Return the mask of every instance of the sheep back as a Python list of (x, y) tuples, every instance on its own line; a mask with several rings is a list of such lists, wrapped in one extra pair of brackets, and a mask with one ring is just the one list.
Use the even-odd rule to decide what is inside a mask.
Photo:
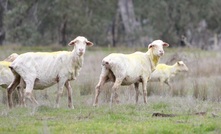
[(65, 51), (60, 51), (58, 52), (51, 52), (53, 53), (47, 52), (39, 52), (33, 53), (35, 52), (30, 52), (22, 54), (13, 62), (12, 63), (10, 67), (14, 69), (23, 79), (29, 79), (34, 78), (36, 79), (35, 84), (35, 88), (42, 89), (50, 86), (58, 82), (58, 80), (63, 78), (72, 79), (74, 73), (76, 68), (75, 66), (73, 67), (71, 63), (77, 64), (78, 63), (71, 61), (73, 60), (71, 57), (71, 52)]
[(131, 54), (126, 54), (114, 53), (109, 55), (103, 59), (103, 65), (110, 69), (116, 77), (120, 78), (124, 78), (124, 80), (122, 83), (122, 85), (126, 85), (134, 83), (141, 80), (139, 79), (143, 76), (149, 76), (151, 72), (150, 60), (148, 58), (145, 53), (140, 52), (136, 52)]
[(10, 84), (14, 77), (9, 67), (9, 64), (10, 66), (11, 62), (4, 61), (0, 61), (0, 86), (6, 87)]

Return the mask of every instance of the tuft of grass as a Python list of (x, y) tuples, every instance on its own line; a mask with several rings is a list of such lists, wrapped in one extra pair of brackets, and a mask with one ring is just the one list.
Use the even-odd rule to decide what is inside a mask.
[(169, 107), (168, 104), (167, 104), (163, 102), (158, 102), (160, 103), (152, 104), (152, 108), (155, 110), (160, 110), (165, 109)]
[(89, 81), (90, 82), (86, 82), (82, 85), (80, 85), (79, 89), (80, 87), (80, 95), (88, 95), (93, 93), (94, 88), (94, 84), (93, 83)]
[(213, 98), (211, 100), (216, 102), (220, 102), (221, 100), (221, 82), (220, 81), (221, 79), (218, 79), (218, 77), (215, 81), (214, 85), (213, 86), (214, 89), (213, 90), (211, 98)]
[(193, 91), (193, 95), (195, 98), (199, 98), (199, 94), (200, 90), (199, 92), (200, 88), (199, 90), (199, 85), (197, 81), (194, 82), (194, 88), (193, 86), (194, 90), (193, 88), (194, 93)]
[(204, 101), (208, 99), (208, 88), (206, 84), (199, 84), (199, 81), (195, 81), (194, 84), (194, 85), (193, 89), (194, 87), (193, 91), (194, 89), (193, 95), (195, 98), (200, 99)]

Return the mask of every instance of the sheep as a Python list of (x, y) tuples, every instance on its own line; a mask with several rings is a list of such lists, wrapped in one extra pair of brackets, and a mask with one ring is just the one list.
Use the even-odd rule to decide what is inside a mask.
[(9, 67), (11, 64), (11, 62), (5, 61), (0, 61), (0, 86), (4, 88), (8, 88), (6, 87), (12, 82), (14, 78), (13, 74), (10, 69)]
[(164, 53), (163, 46), (168, 48), (169, 44), (164, 42), (161, 40), (156, 40), (149, 44), (148, 47), (148, 51), (145, 53), (141, 52), (137, 52), (130, 54), (113, 53), (107, 56), (102, 60), (102, 64), (101, 66), (102, 68), (98, 83), (95, 88), (95, 96), (93, 106), (97, 106), (98, 104), (98, 97), (101, 91), (101, 85), (102, 87), (105, 83), (110, 81), (115, 83), (112, 87), (112, 91), (111, 95), (110, 106), (112, 105), (113, 97), (113, 95), (117, 96), (116, 90), (118, 89), (120, 85), (129, 85), (133, 84), (135, 85), (136, 95), (136, 103), (138, 102), (138, 98), (139, 92), (138, 88), (140, 81), (142, 84), (144, 94), (143, 95), (144, 103), (146, 103), (146, 101), (147, 89), (146, 91), (147, 82), (151, 74), (154, 70), (161, 56), (163, 56)]
[[(14, 76), (9, 67), (11, 64), (11, 62), (5, 61), (0, 61), (0, 87), (4, 88), (5, 90), (8, 87), (13, 80), (14, 78)], [(15, 101), (18, 102), (20, 105), (21, 103), (21, 99), (22, 93), (20, 89), (19, 88), (18, 86), (17, 88), (17, 92), (18, 94), (13, 95), (13, 99), (17, 100)], [(2, 90), (3, 94), (2, 93), (3, 97), (2, 96), (3, 100), (3, 103), (6, 103), (7, 98), (6, 97), (6, 91), (4, 90)]]
[(163, 83), (167, 84), (171, 90), (172, 88), (170, 82), (170, 80), (173, 76), (174, 78), (176, 74), (180, 72), (186, 72), (188, 71), (188, 67), (185, 65), (183, 61), (178, 61), (173, 65), (159, 64), (157, 65), (155, 70), (151, 75), (151, 80), (150, 78), (149, 82), (158, 82), (162, 83), (160, 84), (161, 86), (161, 90), (163, 87)]
[(16, 53), (14, 53), (12, 54), (2, 61), (0, 61), (0, 86), (4, 88), (5, 88), (13, 81), (14, 77), (9, 67), (11, 64), (11, 62), (15, 60), (18, 56), (18, 54)]
[[(0, 87), (5, 88), (7, 88), (12, 81), (13, 81), (14, 77), (14, 76), (9, 67), (11, 64), (11, 62), (15, 60), (15, 58), (19, 55), (15, 53), (12, 54), (8, 57), (2, 61), (0, 61)], [(3, 95), (2, 99), (3, 97), (3, 103), (5, 103), (7, 99), (6, 96), (5, 90), (2, 90), (3, 92), (2, 96)], [(20, 90), (18, 89), (17, 88), (18, 92), (18, 97), (20, 98), (21, 94)], [(12, 97), (17, 97), (17, 95), (15, 96)]]
[(71, 52), (67, 51), (49, 52), (30, 52), (19, 55), (12, 63), (10, 67), (15, 77), (14, 81), (12, 82), (8, 88), (8, 102), (9, 108), (12, 108), (12, 100), (11, 95), (14, 90), (16, 86), (20, 85), (21, 87), (25, 87), (25, 91), (22, 102), (24, 103), (27, 97), (31, 102), (35, 102), (38, 106), (38, 102), (32, 96), (32, 90), (42, 89), (42, 90), (55, 84), (58, 83), (58, 91), (56, 101), (56, 107), (59, 108), (59, 100), (63, 90), (64, 85), (67, 89), (68, 93), (68, 108), (74, 108), (72, 102), (72, 89), (69, 81), (75, 80), (78, 75), (83, 63), (86, 46), (93, 46), (93, 43), (89, 41), (84, 37), (78, 36), (67, 45), (75, 47)]
[(13, 53), (5, 59), (4, 60), (4, 61), (13, 62), (18, 56), (18, 54), (17, 53)]

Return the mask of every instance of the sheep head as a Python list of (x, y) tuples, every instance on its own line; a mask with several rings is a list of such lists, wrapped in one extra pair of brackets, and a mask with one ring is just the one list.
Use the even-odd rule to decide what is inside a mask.
[(83, 36), (79, 36), (77, 37), (68, 44), (70, 46), (74, 46), (74, 51), (76, 51), (77, 55), (80, 56), (84, 55), (86, 48), (86, 46), (93, 46), (93, 43), (89, 41), (84, 37)]
[(4, 61), (13, 62), (18, 56), (18, 54), (16, 53), (11, 54), (8, 58), (7, 56), (6, 60), (5, 58)]
[(179, 72), (187, 72), (188, 71), (188, 67), (185, 65), (183, 61), (177, 61), (176, 63), (177, 67), (176, 67)]
[(160, 57), (164, 55), (164, 52), (163, 47), (168, 47), (169, 45), (169, 44), (164, 42), (161, 40), (157, 40), (153, 41), (150, 45), (149, 43), (148, 49), (151, 49), (154, 56), (156, 56)]

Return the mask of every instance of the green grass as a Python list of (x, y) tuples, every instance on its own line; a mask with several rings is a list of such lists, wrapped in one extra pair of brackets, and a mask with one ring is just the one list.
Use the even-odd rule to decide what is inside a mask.
[[(220, 117), (214, 118), (210, 115), (203, 116), (195, 115), (190, 115), (180, 114), (180, 116), (172, 117), (152, 117), (152, 112), (158, 109), (167, 111), (167, 105), (160, 103), (153, 106), (152, 104), (148, 105), (135, 105), (131, 104), (127, 105), (114, 105), (111, 110), (108, 105), (103, 105), (99, 107), (95, 108), (91, 106), (78, 106), (74, 109), (61, 108), (57, 109), (51, 107), (45, 106), (41, 106), (33, 110), (29, 107), (30, 108), (22, 108), (18, 107), (10, 110), (5, 110), (6, 113), (1, 115), (0, 118), (1, 125), (0, 126), (0, 133), (14, 133), (18, 134), (41, 133), (96, 133), (164, 133), (168, 134), (175, 133), (221, 133), (221, 121)], [(2, 106), (1, 109), (6, 106)]]

